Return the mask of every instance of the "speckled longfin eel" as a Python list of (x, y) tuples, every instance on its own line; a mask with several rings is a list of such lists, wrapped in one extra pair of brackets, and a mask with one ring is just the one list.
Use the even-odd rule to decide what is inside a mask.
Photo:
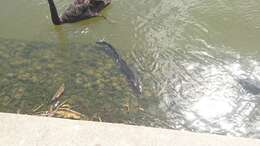
[(117, 52), (115, 48), (110, 44), (104, 41), (98, 41), (97, 44), (102, 45), (102, 49), (105, 53), (113, 58), (120, 70), (126, 77), (129, 84), (133, 90), (135, 94), (135, 95), (140, 96), (142, 92), (140, 82), (139, 80), (134, 73), (129, 67), (127, 64), (121, 57)]

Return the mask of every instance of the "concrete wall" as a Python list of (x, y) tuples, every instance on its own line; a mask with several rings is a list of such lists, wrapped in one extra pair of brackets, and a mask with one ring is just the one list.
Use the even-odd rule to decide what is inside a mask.
[(41, 117), (24, 115), (6, 114), (0, 112), (0, 145), (3, 146), (71, 146), (75, 145), (84, 146), (260, 146), (260, 140), (220, 136), (205, 134), (200, 134), (188, 132), (171, 130), (152, 128), (133, 126), (118, 124), (100, 123), (96, 122), (80, 121), (61, 119)]

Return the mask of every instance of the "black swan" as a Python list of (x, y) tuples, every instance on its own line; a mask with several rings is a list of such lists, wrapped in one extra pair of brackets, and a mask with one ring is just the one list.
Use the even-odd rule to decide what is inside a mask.
[(74, 3), (70, 4), (70, 5), (61, 16), (60, 18), (59, 16), (56, 7), (53, 1), (54, 0), (48, 0), (49, 5), (51, 13), (51, 16), (53, 24), (58, 25), (65, 23), (71, 23), (76, 22), (81, 20), (86, 19), (93, 17), (100, 16), (99, 12), (111, 3), (111, 0), (74, 0)]

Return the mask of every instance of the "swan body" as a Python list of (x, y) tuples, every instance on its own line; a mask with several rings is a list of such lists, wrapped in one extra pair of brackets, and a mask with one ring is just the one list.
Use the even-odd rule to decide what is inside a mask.
[(99, 16), (99, 14), (101, 11), (102, 10), (111, 3), (111, 0), (74, 0), (74, 3), (70, 4), (69, 6), (61, 16), (59, 16), (55, 5), (53, 1), (54, 0), (48, 0), (49, 8), (50, 6), (51, 16), (53, 24), (58, 25), (65, 23), (71, 23), (86, 19), (93, 17)]

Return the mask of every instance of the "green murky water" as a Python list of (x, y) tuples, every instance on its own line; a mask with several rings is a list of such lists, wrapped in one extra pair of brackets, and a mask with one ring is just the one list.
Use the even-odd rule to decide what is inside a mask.
[[(244, 1), (240, 0), (233, 1), (223, 0), (216, 1), (202, 0), (181, 1), (177, 0), (113, 0), (112, 4), (104, 10), (103, 14), (116, 23), (110, 22), (101, 18), (96, 18), (78, 23), (59, 26), (55, 26), (51, 24), (48, 6), (46, 0), (20, 0), (18, 1), (4, 1), (0, 6), (0, 80), (0, 111), (17, 113), (33, 114), (32, 109), (42, 103), (47, 103), (60, 85), (64, 82), (66, 87), (64, 97), (79, 111), (90, 117), (100, 116), (105, 121), (168, 128), (181, 129), (202, 132), (260, 138), (260, 47), (260, 2), (255, 0)], [(111, 58), (97, 48), (93, 43), (99, 39), (104, 39), (114, 45), (129, 65), (138, 75), (142, 83), (143, 93), (139, 98), (134, 95), (125, 78)], [(55, 0), (60, 11), (64, 10), (71, 0)], [(125, 110), (125, 104), (129, 105), (129, 111)], [(144, 110), (137, 110), (141, 106)]]

